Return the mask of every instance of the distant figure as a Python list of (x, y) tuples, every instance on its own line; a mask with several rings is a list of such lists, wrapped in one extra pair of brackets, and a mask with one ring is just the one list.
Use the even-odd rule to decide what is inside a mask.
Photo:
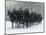
[(18, 15), (19, 19), (19, 24), (23, 24), (23, 12), (22, 8), (19, 8), (19, 17)]
[(8, 11), (8, 16), (9, 16), (11, 12), (10, 11), (9, 9)]
[(8, 11), (8, 15), (10, 19), (10, 20), (12, 23), (12, 29), (13, 27), (13, 21), (14, 21), (13, 17), (13, 13), (9, 10)]
[(13, 8), (12, 12), (16, 12), (16, 10), (17, 9)]
[(26, 27), (28, 28), (28, 25), (29, 21), (28, 21), (30, 16), (29, 15), (29, 9), (27, 7), (24, 12), (24, 16), (25, 14), (24, 19), (26, 23)]

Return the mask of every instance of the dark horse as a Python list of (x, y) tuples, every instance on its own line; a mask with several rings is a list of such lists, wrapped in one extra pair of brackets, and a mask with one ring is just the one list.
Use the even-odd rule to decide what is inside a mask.
[[(17, 26), (19, 21), (19, 25), (22, 24), (23, 24), (23, 29), (24, 27), (25, 22), (26, 24), (27, 29), (28, 27), (29, 22), (31, 25), (31, 22), (33, 26), (34, 22), (41, 22), (42, 21), (42, 17), (41, 14), (37, 14), (36, 12), (34, 13), (32, 12), (30, 13), (27, 7), (24, 11), (20, 8), (19, 10), (15, 10), (15, 7), (12, 11), (12, 13), (9, 9), (8, 11), (8, 15), (10, 19), (10, 20), (12, 23), (12, 28), (15, 28), (13, 26), (13, 22), (17, 22)], [(19, 29), (19, 26), (18, 27)]]

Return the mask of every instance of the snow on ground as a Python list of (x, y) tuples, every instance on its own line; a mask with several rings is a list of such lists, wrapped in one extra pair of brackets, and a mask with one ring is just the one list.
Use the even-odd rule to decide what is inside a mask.
[(18, 28), (20, 29), (16, 28), (12, 29), (12, 25), (10, 24), (13, 24), (9, 21), (6, 21), (6, 34), (10, 34), (13, 33), (11, 34), (16, 33), (22, 33), (33, 32), (43, 32), (43, 19), (41, 23), (41, 24), (29, 27), (30, 28), (20, 28), (22, 29)]

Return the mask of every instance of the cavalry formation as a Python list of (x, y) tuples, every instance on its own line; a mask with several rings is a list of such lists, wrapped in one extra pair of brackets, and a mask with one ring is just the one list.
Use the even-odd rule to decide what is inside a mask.
[[(20, 25), (20, 24), (23, 24), (23, 28), (24, 28), (24, 25), (26, 26), (26, 28), (28, 28), (28, 24), (33, 25), (36, 22), (36, 26), (38, 21), (38, 24), (42, 21), (42, 15), (41, 14), (37, 14), (37, 12), (32, 12), (30, 14), (29, 9), (27, 8), (25, 10), (23, 10), (20, 7), (19, 10), (17, 10), (14, 8), (12, 11), (12, 12), (10, 10), (8, 10), (8, 16), (9, 16), (10, 20), (12, 22), (12, 28), (14, 28), (13, 23), (15, 22), (15, 23), (17, 23), (17, 25), (19, 24)], [(20, 27), (18, 26), (18, 28)], [(26, 24), (26, 25), (25, 25)]]

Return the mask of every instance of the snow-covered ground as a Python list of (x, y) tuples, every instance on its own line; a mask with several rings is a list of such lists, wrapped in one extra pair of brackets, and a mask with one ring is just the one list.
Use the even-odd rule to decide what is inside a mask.
[[(43, 32), (43, 19), (42, 22), (38, 25), (32, 26), (28, 28), (20, 28), (22, 29), (18, 28), (20, 29), (16, 28), (12, 29), (12, 25), (10, 24), (13, 24), (9, 21), (6, 21), (6, 34), (10, 34), (17, 33), (22, 33), (33, 32)], [(15, 25), (15, 24), (14, 23), (14, 25)]]

